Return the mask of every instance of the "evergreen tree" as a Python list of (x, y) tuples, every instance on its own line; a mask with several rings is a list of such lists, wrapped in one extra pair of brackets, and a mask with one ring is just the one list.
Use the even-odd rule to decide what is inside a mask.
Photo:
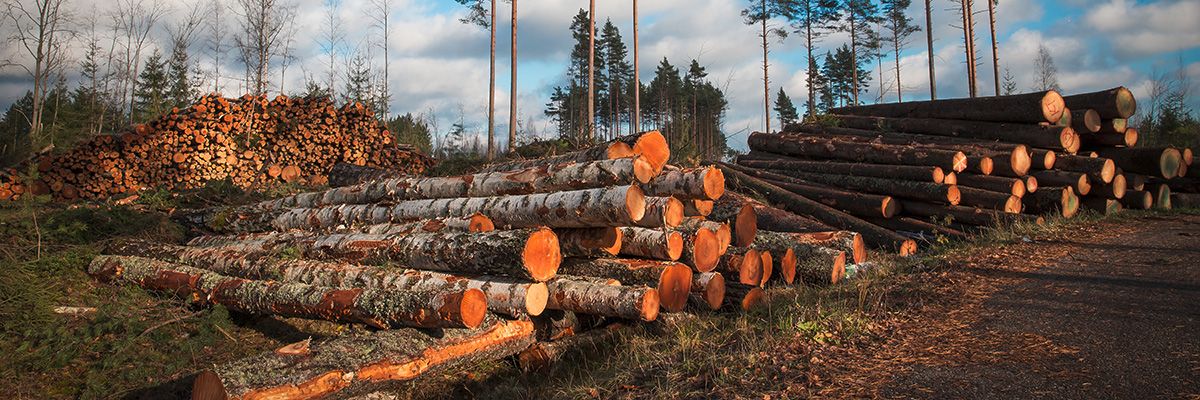
[(763, 52), (763, 98), (765, 131), (770, 132), (769, 99), (769, 39), (773, 36), (782, 40), (786, 38), (788, 31), (777, 27), (769, 27), (769, 21), (775, 17), (793, 18), (796, 13), (794, 0), (748, 0), (748, 7), (740, 12), (746, 25), (761, 25), (761, 31), (759, 35)]
[(602, 65), (605, 79), (599, 85), (601, 89), (597, 96), (599, 100), (599, 105), (604, 111), (600, 113), (601, 125), (609, 128), (609, 139), (622, 135), (620, 127), (624, 121), (631, 121), (628, 115), (631, 111), (632, 66), (628, 60), (629, 52), (618, 29), (611, 21), (607, 20), (602, 29), (599, 41), (598, 57), (605, 61)]
[(820, 70), (816, 68), (817, 62), (814, 53), (816, 46), (820, 39), (830, 32), (831, 24), (835, 22), (838, 16), (838, 0), (795, 0), (795, 20), (792, 25), (796, 32), (804, 35), (804, 45), (806, 53), (807, 62), (809, 66), (806, 80), (808, 87), (807, 115), (812, 115), (812, 111), (817, 107), (818, 85), (815, 80), (820, 76)]
[(798, 119), (798, 112), (791, 99), (788, 97), (783, 88), (780, 89), (776, 97), (774, 109), (780, 120), (780, 125), (781, 129), (791, 124), (794, 124)]
[[(833, 107), (833, 96), (829, 86), (829, 81), (822, 69), (815, 60), (810, 60), (808, 69), (809, 73), (810, 90), (817, 96), (815, 101), (808, 105), (805, 116), (806, 120), (824, 112)], [(824, 58), (827, 63), (831, 62), (832, 56), (827, 51)]]
[(911, 0), (882, 0), (885, 23), (885, 28), (889, 34), (887, 40), (892, 46), (895, 64), (897, 102), (903, 102), (899, 53), (908, 45), (908, 37), (917, 32), (921, 31), (921, 28), (913, 23), (911, 18), (904, 13), (911, 5)]
[(166, 95), (167, 101), (169, 106), (183, 108), (191, 104), (198, 95), (196, 87), (192, 80), (192, 72), (186, 47), (186, 43), (177, 40), (173, 47), (170, 59), (168, 63), (167, 78), (169, 82), (169, 88)]
[[(850, 64), (860, 65), (871, 61), (871, 43), (878, 38), (873, 26), (882, 22), (878, 6), (871, 0), (844, 0), (841, 9), (840, 18), (841, 22), (840, 30), (850, 34), (849, 51)], [(852, 87), (850, 91), (852, 101), (851, 104), (859, 104), (858, 94), (866, 92), (859, 85), (862, 80), (858, 68), (850, 69), (851, 77), (848, 81)]]
[(167, 61), (163, 60), (160, 52), (156, 50), (146, 61), (143, 70), (139, 73), (137, 87), (134, 93), (134, 107), (133, 114), (136, 121), (145, 122), (158, 117), (170, 109), (168, 94), (169, 81), (166, 68)]
[(430, 128), (427, 122), (409, 113), (394, 117), (386, 123), (388, 130), (395, 138), (397, 143), (412, 145), (423, 152), (427, 154), (432, 151), (432, 141)]
[(1010, 70), (1006, 67), (1004, 71), (1002, 87), (1002, 91), (1003, 95), (1012, 95), (1016, 93), (1017, 88), (1017, 84), (1013, 75), (1012, 75)]
[(342, 95), (342, 99), (344, 103), (357, 102), (369, 106), (375, 103), (374, 98), (375, 92), (373, 86), (373, 81), (369, 61), (361, 54), (356, 54), (349, 63), (345, 78), (345, 87)]

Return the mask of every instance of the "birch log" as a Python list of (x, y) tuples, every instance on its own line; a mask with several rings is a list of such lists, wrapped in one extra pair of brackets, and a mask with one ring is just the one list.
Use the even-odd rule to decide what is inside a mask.
[(621, 228), (611, 227), (601, 228), (574, 228), (556, 229), (554, 233), (558, 236), (563, 257), (582, 257), (591, 258), (610, 257), (619, 254), (621, 249), (624, 235)]
[(725, 280), (722, 274), (715, 272), (706, 272), (694, 274), (689, 302), (695, 304), (700, 304), (712, 310), (719, 309), (724, 300), (725, 294)]
[(691, 268), (679, 263), (637, 259), (567, 259), (561, 267), (563, 274), (583, 276), (613, 278), (627, 285), (643, 285), (656, 288), (664, 310), (675, 312), (682, 311), (687, 301), (693, 274)]
[(680, 200), (673, 197), (645, 197), (645, 211), (641, 219), (629, 225), (647, 228), (668, 228), (678, 226), (684, 218), (684, 205)]
[(622, 235), (622, 241), (619, 254), (630, 257), (669, 261), (678, 261), (683, 252), (685, 245), (683, 236), (678, 232), (632, 227), (620, 228)]
[(676, 231), (682, 236), (683, 250), (681, 254), (680, 261), (695, 268), (699, 272), (708, 272), (714, 269), (720, 256), (727, 244), (723, 246), (717, 232), (711, 229), (706, 223), (716, 224), (709, 221), (705, 221), (695, 218), (688, 218)]
[(549, 295), (547, 309), (562, 310), (579, 313), (646, 321), (656, 320), (660, 307), (660, 296), (656, 289), (643, 286), (618, 286), (600, 283), (593, 280), (582, 280), (567, 276), (551, 280), (548, 284)]
[(724, 177), (720, 170), (714, 167), (703, 167), (686, 169), (670, 168), (647, 183), (642, 183), (642, 188), (648, 196), (670, 196), (685, 200), (697, 199), (704, 200), (714, 200), (720, 197), (724, 192)]

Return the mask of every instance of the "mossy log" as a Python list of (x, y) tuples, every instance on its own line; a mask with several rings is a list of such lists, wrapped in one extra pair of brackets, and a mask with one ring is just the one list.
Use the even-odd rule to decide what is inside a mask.
[(622, 242), (619, 254), (636, 258), (670, 261), (676, 261), (680, 259), (685, 247), (684, 237), (679, 232), (635, 227), (618, 228), (622, 231)]
[(350, 397), (392, 387), (398, 382), (410, 381), (420, 376), (452, 367), (502, 359), (523, 350), (535, 342), (533, 324), (528, 321), (509, 321), (490, 317), (481, 327), (474, 329), (445, 329), (436, 335), (413, 329), (385, 330), (335, 338), (316, 343), (302, 342), (222, 365), (200, 373), (192, 387), (193, 399), (305, 399), (325, 397)]
[(582, 276), (612, 278), (628, 285), (643, 285), (657, 289), (661, 305), (664, 310), (675, 312), (682, 311), (686, 304), (693, 274), (691, 267), (675, 262), (666, 262), (654, 260), (634, 259), (614, 259), (567, 259), (560, 268), (564, 274)]
[(508, 171), (533, 168), (570, 162), (583, 162), (639, 156), (649, 162), (656, 172), (661, 171), (670, 157), (670, 151), (664, 136), (658, 131), (647, 131), (621, 137), (578, 151), (537, 159), (510, 161), (491, 165), (484, 168), (484, 172)]
[(653, 196), (673, 197), (683, 200), (699, 199), (704, 200), (714, 200), (720, 197), (725, 192), (724, 177), (720, 170), (711, 166), (685, 169), (669, 167), (661, 174), (641, 186), (646, 195)]
[(659, 292), (654, 288), (643, 286), (629, 286), (613, 285), (591, 279), (578, 279), (572, 276), (560, 276), (547, 283), (549, 294), (547, 308), (555, 310), (562, 310), (577, 313), (646, 321), (652, 321), (657, 318), (661, 302)]
[(134, 284), (149, 290), (169, 293), (203, 305), (217, 304), (234, 311), (257, 315), (275, 315), (367, 324), (379, 328), (406, 326), (431, 328), (446, 327), (478, 327), (486, 314), (486, 296), (478, 289), (383, 290), (354, 288), (350, 289), (230, 277), (203, 269), (141, 257), (101, 255), (95, 258), (88, 267), (88, 273), (96, 279), (106, 282), (120, 282)]

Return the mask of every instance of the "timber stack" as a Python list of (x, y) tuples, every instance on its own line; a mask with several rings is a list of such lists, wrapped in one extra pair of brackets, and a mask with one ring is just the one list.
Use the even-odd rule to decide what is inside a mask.
[(209, 94), (187, 108), (176, 109), (146, 124), (138, 124), (119, 134), (98, 136), (64, 153), (40, 155), (15, 168), (0, 172), (0, 200), (16, 200), (28, 194), (38, 195), (49, 194), (60, 200), (99, 199), (143, 189), (183, 189), (203, 186), (207, 181), (226, 180), (241, 188), (261, 187), (274, 182), (291, 182), (314, 185), (325, 185), (329, 169), (339, 162), (394, 170), (409, 174), (421, 174), (433, 161), (410, 147), (398, 145), (392, 136), (363, 104), (355, 102), (338, 107), (326, 98), (295, 98), (280, 96), (273, 99), (249, 95), (234, 99)]
[[(725, 172), (714, 166), (683, 168), (667, 164), (671, 154), (663, 135), (653, 130), (563, 155), (491, 165), (476, 174), (448, 177), (407, 176), (361, 168), (337, 168), (339, 181), (360, 183), (245, 205), (178, 211), (172, 217), (201, 233), (183, 245), (132, 241), (114, 245), (92, 262), (88, 272), (98, 280), (137, 286), (178, 296), (198, 306), (220, 305), (237, 312), (358, 323), (377, 329), (372, 334), (294, 345), (209, 370), (196, 380), (194, 393), (233, 397), (303, 398), (334, 393), (342, 395), (417, 376), (435, 368), (515, 355), (524, 370), (537, 370), (555, 363), (573, 344), (600, 341), (618, 328), (681, 313), (742, 312), (762, 306), (768, 286), (835, 284), (844, 277), (847, 262), (863, 263), (867, 254), (861, 236), (851, 231), (796, 229), (795, 221), (785, 220), (780, 231), (759, 230), (760, 202), (725, 191)], [(439, 329), (443, 334), (431, 335), (420, 329)]]
[(1051, 91), (1005, 96), (838, 107), (819, 123), (792, 124), (779, 134), (753, 133), (748, 140), (750, 151), (731, 164), (720, 165), (735, 188), (768, 199), (772, 204), (814, 220), (797, 223), (797, 230), (811, 229), (812, 223), (860, 232), (871, 245), (907, 253), (913, 251), (912, 239), (957, 238), (998, 222), (1028, 221), (1041, 223), (1043, 214), (1071, 218), (1082, 208), (1108, 214), (1126, 208), (1163, 208), (1200, 202), (1194, 193), (1200, 190), (1200, 171), (1191, 168), (1192, 150), (1167, 147), (1138, 147), (1138, 130), (1127, 123), (1136, 111), (1136, 102), (1130, 90), (1120, 87), (1108, 90), (1067, 96)]

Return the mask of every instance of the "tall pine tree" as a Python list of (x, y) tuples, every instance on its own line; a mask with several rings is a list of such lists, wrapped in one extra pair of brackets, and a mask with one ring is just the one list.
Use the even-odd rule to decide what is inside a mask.
[(139, 73), (136, 90), (133, 95), (134, 108), (133, 115), (136, 121), (143, 122), (156, 118), (170, 109), (168, 94), (169, 83), (166, 62), (159, 51), (155, 50), (146, 61), (143, 70)]
[(895, 67), (897, 102), (903, 102), (902, 91), (900, 60), (900, 52), (908, 45), (908, 37), (922, 29), (913, 23), (912, 19), (904, 13), (911, 5), (911, 0), (882, 0), (884, 19), (884, 25), (889, 34), (887, 41), (892, 45)]
[(774, 110), (779, 118), (781, 130), (787, 126), (796, 122), (799, 117), (797, 110), (792, 101), (787, 95), (782, 87), (780, 89), (776, 97)]
[[(873, 26), (882, 22), (878, 6), (871, 0), (844, 0), (841, 6), (841, 22), (840, 29), (850, 35), (849, 48), (850, 64), (860, 65), (871, 61), (871, 45), (877, 36)], [(866, 91), (860, 90), (859, 84), (861, 81), (858, 67), (850, 70), (852, 76), (849, 81), (852, 85), (851, 92), (852, 104), (860, 104), (858, 95)]]
[(804, 35), (804, 45), (806, 53), (807, 62), (809, 66), (806, 80), (808, 88), (807, 115), (812, 115), (816, 106), (818, 92), (816, 79), (820, 76), (820, 70), (814, 67), (817, 63), (814, 53), (816, 46), (820, 39), (830, 32), (831, 24), (835, 22), (837, 18), (838, 0), (795, 0), (795, 20), (792, 25), (796, 32)]

